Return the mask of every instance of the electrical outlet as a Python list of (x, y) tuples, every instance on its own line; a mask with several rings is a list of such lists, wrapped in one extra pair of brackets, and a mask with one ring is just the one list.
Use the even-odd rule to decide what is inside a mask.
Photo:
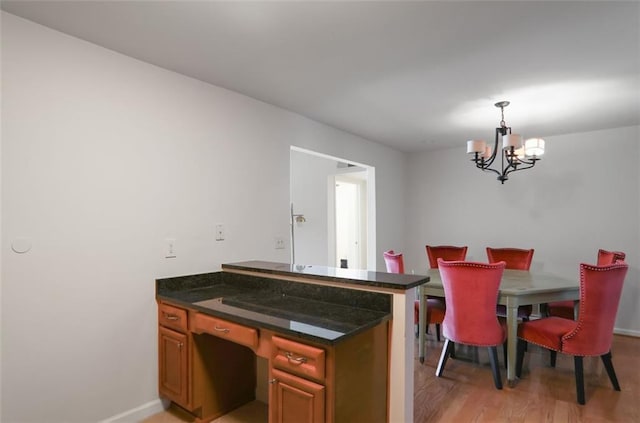
[(224, 226), (222, 224), (218, 224), (215, 228), (215, 237), (216, 241), (223, 241), (225, 238), (224, 230)]
[(285, 243), (284, 238), (280, 237), (276, 237), (275, 240), (275, 249), (285, 249)]
[(165, 258), (176, 258), (175, 241), (175, 239), (170, 238), (166, 238), (168, 239), (165, 239)]

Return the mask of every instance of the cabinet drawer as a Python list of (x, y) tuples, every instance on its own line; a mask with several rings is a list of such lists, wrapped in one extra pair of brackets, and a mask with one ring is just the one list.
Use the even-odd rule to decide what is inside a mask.
[(163, 326), (172, 328), (183, 332), (187, 332), (187, 314), (186, 310), (169, 305), (160, 302), (158, 310), (159, 311), (158, 320), (159, 324)]
[(197, 313), (194, 317), (192, 330), (197, 333), (205, 333), (229, 340), (236, 343), (247, 346), (253, 349), (257, 348), (258, 344), (258, 330), (230, 322), (215, 317)]
[(272, 342), (274, 347), (272, 354), (272, 363), (273, 367), (301, 376), (323, 381), (325, 377), (325, 350), (282, 338), (273, 335)]

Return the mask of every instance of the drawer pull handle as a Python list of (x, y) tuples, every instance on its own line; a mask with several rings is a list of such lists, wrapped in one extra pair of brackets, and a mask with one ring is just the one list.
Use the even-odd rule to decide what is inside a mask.
[(165, 316), (167, 320), (175, 321), (179, 320), (179, 317), (176, 315), (165, 313)]
[(290, 361), (288, 362), (292, 362), (296, 364), (302, 364), (307, 362), (307, 358), (305, 357), (294, 357), (292, 353), (290, 352), (286, 352), (286, 358)]
[(275, 378), (274, 378), (270, 380), (269, 379), (269, 384), (274, 384), (278, 382), (279, 381)]
[(226, 328), (222, 328), (215, 325), (214, 328), (215, 331), (226, 333), (230, 332), (230, 329)]

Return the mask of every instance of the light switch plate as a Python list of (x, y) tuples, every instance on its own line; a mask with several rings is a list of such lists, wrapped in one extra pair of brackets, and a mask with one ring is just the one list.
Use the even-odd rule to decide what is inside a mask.
[(218, 224), (215, 228), (215, 237), (216, 241), (223, 241), (225, 238), (224, 227), (222, 224)]
[(176, 240), (172, 238), (168, 238), (166, 239), (165, 240), (165, 258), (176, 258), (175, 242)]

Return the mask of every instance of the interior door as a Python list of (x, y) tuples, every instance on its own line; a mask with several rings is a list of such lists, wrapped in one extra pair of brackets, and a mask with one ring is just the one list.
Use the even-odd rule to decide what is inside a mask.
[(366, 269), (366, 200), (362, 197), (366, 196), (366, 181), (348, 174), (335, 175), (334, 189), (335, 193), (335, 225), (336, 257), (335, 266), (340, 267), (360, 269)]

